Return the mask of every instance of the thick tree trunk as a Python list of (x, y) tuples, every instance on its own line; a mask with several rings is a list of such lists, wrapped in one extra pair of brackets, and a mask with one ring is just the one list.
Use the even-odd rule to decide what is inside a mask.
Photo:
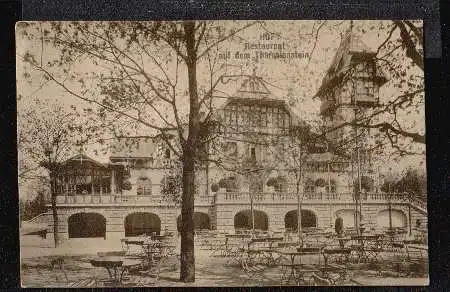
[(55, 175), (52, 173), (50, 173), (50, 177), (51, 201), (52, 210), (53, 222), (53, 228), (54, 242), (55, 248), (57, 247), (59, 242), (58, 229), (58, 220), (56, 202), (56, 191), (54, 179), (53, 176)]
[(180, 280), (184, 282), (195, 282), (195, 265), (194, 242), (194, 223), (193, 219), (194, 207), (194, 187), (195, 189), (194, 180), (195, 176), (193, 155), (188, 151), (184, 153), (183, 168), (183, 183), (182, 206), (181, 217), (182, 215), (181, 242), (181, 257)]
[(300, 191), (300, 187), (298, 183), (297, 186), (297, 190), (296, 188), (297, 194), (297, 201), (298, 199), (297, 206), (297, 225), (298, 239), (300, 246), (303, 246), (302, 238), (302, 225), (301, 216), (301, 212), (302, 206), (301, 208), (302, 201)]
[(195, 164), (198, 156), (200, 143), (199, 141), (200, 133), (199, 108), (199, 104), (197, 88), (197, 78), (196, 74), (197, 56), (195, 45), (195, 23), (187, 20), (184, 24), (187, 58), (186, 62), (188, 74), (189, 96), (189, 103), (190, 107), (189, 116), (189, 128), (187, 140), (183, 145), (183, 183), (182, 206), (181, 254), (180, 280), (183, 282), (195, 282), (195, 266), (194, 243), (194, 226), (193, 215), (194, 211), (195, 169)]

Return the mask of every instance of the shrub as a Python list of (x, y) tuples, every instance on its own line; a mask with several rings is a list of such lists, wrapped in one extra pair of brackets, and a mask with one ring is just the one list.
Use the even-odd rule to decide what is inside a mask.
[(326, 181), (322, 178), (320, 178), (315, 181), (315, 186), (318, 187), (324, 187), (326, 185)]
[(217, 192), (219, 189), (219, 185), (214, 183), (214, 184), (211, 185), (211, 191), (213, 192)]

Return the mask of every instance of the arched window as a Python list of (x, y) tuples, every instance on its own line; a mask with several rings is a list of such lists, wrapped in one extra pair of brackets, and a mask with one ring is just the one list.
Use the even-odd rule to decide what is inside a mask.
[(78, 213), (71, 215), (68, 219), (68, 228), (69, 238), (83, 238), (106, 237), (106, 220), (104, 216), (98, 213)]
[(253, 225), (253, 221), (254, 223), (254, 228), (257, 229), (264, 230), (268, 230), (268, 217), (266, 213), (262, 211), (256, 210), (255, 209), (253, 213), (254, 221), (253, 220), (252, 215), (250, 210), (245, 210), (238, 212), (234, 217), (234, 225), (235, 229), (252, 229)]
[[(208, 214), (201, 212), (194, 212), (193, 218), (194, 222), (194, 229), (197, 230), (207, 229), (211, 229), (210, 223), (210, 219)], [(177, 231), (180, 232), (182, 228), (182, 218), (180, 214), (177, 218)]]
[(142, 195), (147, 196), (151, 195), (152, 190), (152, 186), (151, 181), (148, 177), (143, 176), (138, 179), (137, 186), (137, 195)]
[[(305, 228), (312, 227), (317, 227), (317, 218), (315, 214), (311, 211), (309, 210), (301, 210), (301, 226)], [(298, 212), (297, 210), (294, 210), (287, 212), (284, 219), (285, 223), (285, 228), (290, 230), (297, 231), (298, 227)]]
[(136, 212), (130, 214), (126, 216), (124, 224), (125, 226), (125, 237), (134, 236), (139, 236), (143, 234), (147, 234), (149, 235), (153, 233), (160, 234), (161, 228), (161, 221), (159, 217), (155, 214), (146, 212)]
[(407, 227), (408, 223), (407, 217), (403, 211), (399, 210), (392, 209), (391, 211), (387, 210), (383, 210), (378, 212), (377, 217), (377, 226), (380, 227), (389, 227), (391, 223), (392, 227)]

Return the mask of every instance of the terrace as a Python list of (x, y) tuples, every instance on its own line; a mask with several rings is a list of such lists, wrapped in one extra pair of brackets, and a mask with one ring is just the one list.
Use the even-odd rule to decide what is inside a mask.
[[(84, 194), (65, 193), (57, 195), (57, 205), (116, 205), (139, 206), (168, 206), (175, 205), (167, 197), (160, 194), (152, 194), (148, 196), (142, 195), (125, 195), (120, 193)], [(224, 204), (233, 204), (237, 205), (244, 204), (248, 204), (252, 199), (254, 203), (272, 204), (292, 204), (294, 205), (298, 203), (298, 197), (296, 193), (280, 192), (262, 192), (258, 193), (244, 192), (219, 192), (208, 195), (199, 195), (195, 197), (195, 206), (208, 206)], [(410, 203), (426, 211), (426, 202), (404, 194), (394, 193), (366, 193), (361, 196), (363, 203), (385, 204), (389, 202), (395, 204), (404, 203), (402, 204)], [(355, 202), (353, 193), (304, 193), (302, 200), (303, 203), (333, 203), (350, 204)]]

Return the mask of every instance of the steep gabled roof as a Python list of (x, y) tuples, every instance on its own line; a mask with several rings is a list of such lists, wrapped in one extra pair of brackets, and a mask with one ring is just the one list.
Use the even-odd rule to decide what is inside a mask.
[(279, 107), (285, 109), (289, 114), (291, 118), (294, 126), (300, 124), (300, 118), (295, 114), (287, 103), (283, 100), (279, 99), (272, 95), (271, 91), (267, 87), (262, 77), (257, 77), (254, 71), (252, 76), (248, 76), (243, 82), (241, 86), (236, 92), (236, 93), (227, 99), (225, 103), (220, 106), (216, 114), (219, 115), (221, 110), (232, 104), (249, 105), (265, 105), (273, 107)]
[(90, 163), (95, 165), (98, 167), (102, 168), (106, 168), (108, 166), (95, 160), (91, 158), (84, 154), (78, 154), (68, 159), (61, 164), (63, 165), (67, 165), (74, 162), (79, 162), (81, 165), (84, 161), (84, 163)]
[[(322, 80), (321, 86), (314, 97), (320, 96), (328, 89), (339, 83), (344, 74), (350, 69), (352, 58), (356, 57), (364, 59), (371, 59), (378, 53), (369, 47), (362, 41), (361, 37), (353, 34), (350, 29), (346, 34), (340, 45), (326, 74)], [(387, 81), (387, 75), (379, 68), (377, 68), (376, 77), (378, 81), (382, 83)]]
[(264, 82), (264, 80), (260, 77), (256, 76), (255, 71), (254, 71), (252, 76), (248, 77), (242, 84), (240, 88), (239, 88), (234, 96), (236, 97), (245, 98), (259, 98), (259, 99), (263, 98), (270, 97), (271, 93), (268, 89)]

